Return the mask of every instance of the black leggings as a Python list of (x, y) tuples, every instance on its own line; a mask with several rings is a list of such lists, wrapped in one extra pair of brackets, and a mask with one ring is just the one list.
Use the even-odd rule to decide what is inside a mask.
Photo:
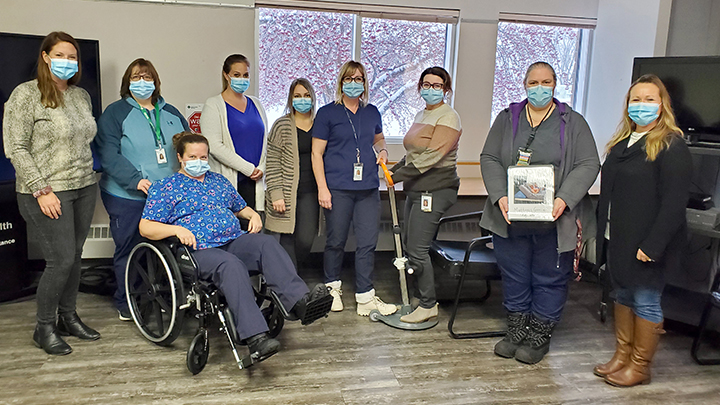
[(62, 213), (58, 219), (52, 219), (43, 214), (36, 199), (29, 194), (17, 194), (20, 211), (28, 226), (38, 237), (46, 264), (37, 289), (37, 322), (45, 324), (55, 323), (58, 313), (63, 314), (73, 313), (76, 309), (76, 301), (80, 278), (82, 249), (89, 231), (95, 208), (97, 193), (97, 184), (80, 189), (56, 192), (55, 194), (60, 200)]

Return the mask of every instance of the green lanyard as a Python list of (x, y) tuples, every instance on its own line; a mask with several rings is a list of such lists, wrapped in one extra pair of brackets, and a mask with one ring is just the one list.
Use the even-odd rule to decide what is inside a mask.
[(147, 120), (151, 128), (154, 132), (154, 135), (156, 139), (156, 144), (158, 148), (165, 144), (162, 134), (160, 126), (160, 111), (156, 102), (155, 107), (155, 125), (153, 124), (150, 116), (147, 109), (141, 107), (141, 111)]

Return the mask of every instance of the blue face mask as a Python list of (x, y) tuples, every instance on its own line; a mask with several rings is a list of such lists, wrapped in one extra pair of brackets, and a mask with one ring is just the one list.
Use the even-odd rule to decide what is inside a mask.
[(420, 92), (421, 97), (425, 100), (428, 105), (435, 105), (441, 102), (444, 98), (444, 90), (438, 90), (431, 88), (429, 89), (422, 89)]
[(150, 98), (155, 90), (154, 81), (147, 81), (140, 79), (139, 81), (130, 81), (129, 89), (133, 96), (138, 99), (143, 100)]
[(350, 98), (356, 98), (360, 96), (364, 91), (364, 85), (361, 83), (357, 83), (353, 81), (349, 83), (343, 83), (342, 90), (345, 95)]
[(648, 125), (654, 121), (659, 117), (659, 108), (660, 104), (650, 103), (630, 103), (628, 106), (628, 112), (629, 118), (633, 121), (639, 126), (644, 126)]
[(249, 78), (236, 78), (232, 77), (230, 83), (230, 88), (237, 93), (243, 93), (249, 88), (250, 80)]
[(301, 98), (294, 98), (292, 102), (293, 108), (297, 111), (303, 114), (308, 112), (312, 109), (313, 105), (312, 99), (308, 97), (303, 97)]
[(67, 80), (73, 77), (78, 71), (78, 62), (74, 60), (64, 59), (51, 59), (50, 69), (51, 73), (57, 77), (61, 80)]
[(528, 87), (527, 90), (528, 101), (534, 106), (538, 108), (544, 107), (552, 100), (553, 94), (553, 87), (549, 86), (537, 85), (538, 86)]
[(210, 166), (208, 162), (204, 160), (198, 159), (193, 160), (184, 161), (184, 169), (190, 176), (195, 177), (199, 177), (203, 175), (210, 170)]

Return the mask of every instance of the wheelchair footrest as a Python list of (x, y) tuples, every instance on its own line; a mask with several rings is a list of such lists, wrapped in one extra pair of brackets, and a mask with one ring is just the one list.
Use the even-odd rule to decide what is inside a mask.
[(306, 311), (304, 316), (301, 320), (301, 325), (307, 325), (323, 317), (327, 316), (331, 308), (333, 300), (332, 296), (329, 294), (314, 300), (308, 302), (306, 307)]
[(238, 364), (241, 369), (246, 369), (257, 363), (264, 361), (278, 352), (277, 350), (261, 355), (257, 351), (244, 356)]

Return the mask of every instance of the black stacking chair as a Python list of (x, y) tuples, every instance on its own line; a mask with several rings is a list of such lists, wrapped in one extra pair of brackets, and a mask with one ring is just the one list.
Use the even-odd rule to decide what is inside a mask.
[(712, 287), (709, 293), (705, 307), (703, 311), (697, 333), (692, 344), (691, 355), (696, 362), (701, 365), (715, 365), (720, 364), (720, 358), (702, 358), (698, 355), (703, 338), (706, 333), (707, 326), (714, 308), (716, 309), (720, 309), (720, 272), (718, 272), (715, 277)]
[[(483, 236), (467, 241), (455, 241), (437, 240), (437, 232), (430, 248), (430, 254), (434, 264), (447, 271), (449, 275), (457, 280), (457, 286), (451, 314), (448, 324), (448, 329), (451, 336), (456, 339), (464, 339), (498, 337), (505, 335), (505, 331), (485, 331), (469, 333), (456, 333), (453, 329), (454, 322), (457, 314), (462, 288), (468, 276), (474, 279), (484, 280), (486, 284), (485, 292), (483, 296), (479, 298), (479, 302), (484, 302), (491, 295), (491, 280), (500, 280), (500, 273), (494, 252), (488, 245), (491, 240), (491, 236)], [(482, 215), (482, 211), (443, 217), (439, 224), (475, 218), (479, 220)]]

